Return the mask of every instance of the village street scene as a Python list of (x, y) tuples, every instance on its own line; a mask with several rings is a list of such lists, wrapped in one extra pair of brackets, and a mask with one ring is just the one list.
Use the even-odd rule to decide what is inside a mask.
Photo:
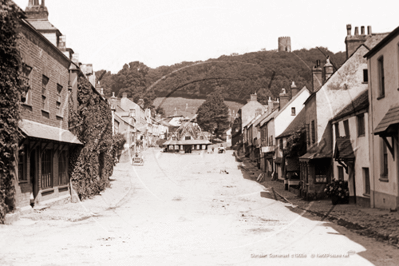
[[(206, 38), (212, 38), (206, 25), (226, 26), (230, 12), (214, 13), (197, 4), (171, 4), (126, 3), (138, 17), (139, 11), (163, 14), (186, 13), (175, 18), (180, 27), (172, 27), (176, 33), (162, 33), (176, 20), (159, 20), (157, 16), (142, 18), (131, 25), (124, 23), (121, 32), (88, 50), (79, 39), (71, 35), (71, 43), (53, 21), (59, 22), (68, 4), (42, 0), (0, 0), (0, 240), (0, 265), (344, 265), (399, 265), (399, 26), (386, 22), (388, 30), (375, 32), (373, 27), (337, 22), (339, 48), (330, 51), (329, 44), (316, 38), (306, 45), (299, 35), (273, 37), (273, 48), (234, 49), (228, 56), (219, 49), (215, 55), (192, 59), (184, 50), (197, 44), (206, 50)], [(105, 0), (102, 7), (93, 6), (88, 1), (76, 11), (76, 20), (88, 5), (97, 11), (114, 10), (108, 20), (132, 15)], [(164, 47), (173, 47), (174, 61), (152, 61)], [(86, 37), (108, 38), (108, 29), (102, 28), (104, 36), (88, 23)], [(273, 7), (258, 3), (240, 6), (255, 19), (256, 9)], [(198, 43), (184, 45), (192, 25), (199, 32)], [(130, 47), (125, 41), (133, 36), (147, 36)], [(216, 21), (202, 24), (193, 19), (200, 14)], [(154, 31), (164, 40), (155, 42), (147, 34)], [(70, 35), (77, 31), (68, 23), (62, 25)], [(247, 36), (256, 33), (242, 23)], [(183, 35), (178, 48), (175, 42), (178, 33)], [(180, 28), (183, 17), (189, 32)], [(143, 34), (137, 25), (149, 30)], [(310, 30), (303, 30), (302, 35), (311, 34)], [(86, 57), (93, 50), (97, 56)]]

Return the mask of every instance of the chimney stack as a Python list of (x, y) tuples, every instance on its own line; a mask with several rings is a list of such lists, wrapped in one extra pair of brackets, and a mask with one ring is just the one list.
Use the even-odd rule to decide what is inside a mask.
[(268, 112), (269, 114), (272, 113), (273, 107), (273, 100), (272, 102), (271, 97), (269, 97), (268, 104)]
[(296, 85), (294, 81), (292, 81), (291, 88), (291, 93), (292, 99), (299, 91), (299, 90)]
[(347, 24), (346, 28), (347, 26), (347, 36), (351, 36), (351, 24)]
[[(365, 31), (364, 26), (361, 27), (361, 35), (359, 35), (359, 28), (355, 26), (355, 31), (354, 35), (350, 35), (350, 32), (351, 26), (349, 23), (347, 26), (347, 35), (345, 39), (346, 49), (346, 59), (348, 59), (357, 49), (357, 48), (365, 42), (367, 38), (367, 36), (364, 31)], [(371, 28), (369, 25), (370, 29), (369, 35), (370, 33), (371, 35)]]
[(65, 35), (61, 35), (59, 38), (59, 40), (58, 47), (60, 51), (65, 52), (66, 52), (66, 37)]
[(333, 70), (333, 66), (330, 61), (330, 60), (329, 56), (326, 60), (326, 65), (325, 63), (324, 68), (325, 78), (324, 83), (328, 80), (333, 73), (334, 69)]
[(250, 95), (250, 101), (257, 101), (257, 96), (256, 91), (255, 93)]
[(74, 53), (72, 56), (72, 62), (79, 66), (79, 54), (78, 53)]
[(355, 36), (359, 35), (358, 27), (355, 27), (355, 31), (354, 34)]
[(289, 101), (289, 95), (287, 94), (285, 89), (283, 88), (280, 94), (279, 93), (279, 97), (280, 101), (279, 99), (280, 105), (279, 104), (280, 111)]
[(137, 104), (143, 109), (144, 109), (144, 100), (143, 99), (139, 99)]
[(316, 92), (321, 88), (322, 84), (322, 69), (320, 65), (320, 60), (316, 60), (316, 66), (313, 67), (312, 72), (312, 86), (313, 92)]

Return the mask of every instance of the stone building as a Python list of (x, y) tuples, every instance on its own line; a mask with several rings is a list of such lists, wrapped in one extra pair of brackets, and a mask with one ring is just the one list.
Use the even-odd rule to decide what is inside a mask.
[(283, 52), (283, 51), (287, 52), (291, 52), (291, 38), (286, 36), (287, 37), (279, 37), (278, 40), (278, 52)]

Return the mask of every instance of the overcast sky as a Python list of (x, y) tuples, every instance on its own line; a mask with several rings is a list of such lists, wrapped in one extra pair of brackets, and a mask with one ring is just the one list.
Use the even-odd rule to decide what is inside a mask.
[[(346, 24), (352, 24), (352, 33), (355, 26), (372, 26), (372, 32), (389, 32), (399, 26), (398, 0), (336, 0), (332, 1), (310, 0), (303, 1), (293, 0), (164, 0), (46, 0), (50, 22), (66, 36), (67, 46), (77, 52), (82, 63), (92, 63), (95, 70), (106, 69), (115, 73), (122, 68), (123, 64), (133, 61), (140, 61), (153, 68), (163, 65), (171, 65), (184, 61), (197, 61), (237, 53), (241, 54), (265, 49), (270, 50), (277, 49), (279, 36), (290, 36), (293, 50), (323, 46), (334, 52), (345, 51)], [(21, 8), (25, 9), (29, 0), (14, 0)]]

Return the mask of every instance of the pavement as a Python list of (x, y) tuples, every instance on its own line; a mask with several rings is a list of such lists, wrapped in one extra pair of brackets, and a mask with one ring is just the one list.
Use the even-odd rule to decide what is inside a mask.
[(134, 192), (134, 188), (131, 184), (131, 176), (130, 178), (131, 165), (129, 161), (124, 163), (118, 163), (114, 168), (113, 174), (110, 178), (111, 182), (110, 187), (106, 189), (99, 194), (89, 199), (75, 203), (69, 202), (65, 204), (57, 205), (52, 206), (43, 210), (37, 209), (33, 212), (22, 216), (22, 218), (27, 218), (33, 220), (61, 220), (73, 222), (82, 221), (97, 216), (101, 213), (108, 210), (114, 209), (121, 205), (129, 198), (128, 195)]
[[(399, 212), (392, 212), (389, 210), (362, 207), (353, 203), (332, 205), (331, 200), (327, 198), (323, 200), (307, 201), (296, 195), (294, 191), (287, 191), (283, 182), (279, 181), (272, 181), (269, 177), (261, 183), (265, 188), (265, 192), (260, 194), (270, 193), (275, 199), (287, 202), (293, 205), (292, 211), (301, 211), (305, 210), (307, 212), (345, 227), (361, 235), (367, 236), (394, 246), (399, 248)], [(257, 178), (262, 171), (258, 169), (255, 163), (248, 158), (236, 156), (237, 161), (241, 162), (241, 168), (248, 178), (256, 182)]]

